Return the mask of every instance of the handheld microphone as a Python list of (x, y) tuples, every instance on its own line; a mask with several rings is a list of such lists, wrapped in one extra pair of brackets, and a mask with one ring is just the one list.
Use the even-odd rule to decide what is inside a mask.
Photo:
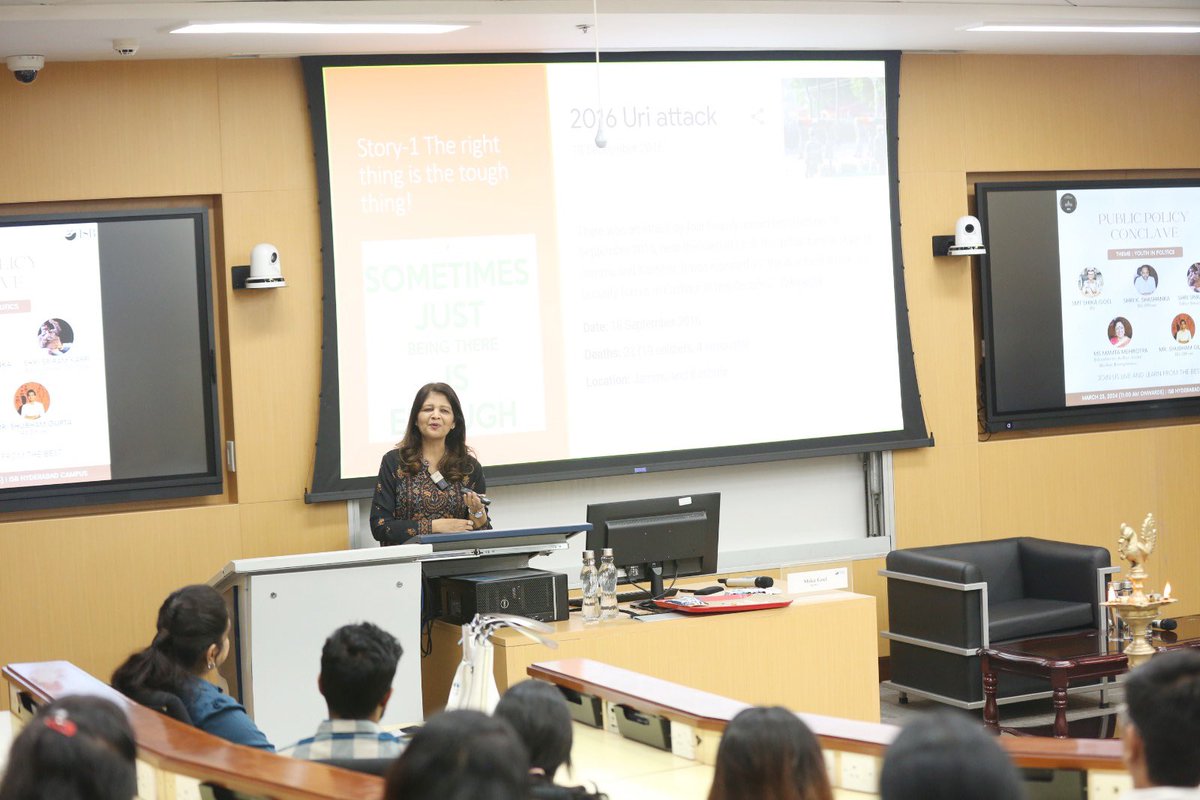
[(1174, 631), (1178, 626), (1178, 621), (1175, 619), (1165, 619), (1157, 620), (1157, 619), (1150, 622), (1150, 629), (1157, 631)]
[(729, 587), (744, 587), (769, 588), (773, 586), (774, 582), (773, 578), (768, 576), (759, 576), (750, 578), (724, 578), (718, 579), (718, 582), (724, 584)]

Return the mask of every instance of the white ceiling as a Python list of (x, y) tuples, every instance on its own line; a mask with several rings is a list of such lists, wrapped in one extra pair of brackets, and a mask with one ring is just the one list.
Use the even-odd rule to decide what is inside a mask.
[[(115, 60), (111, 39), (135, 37), (141, 45), (133, 60), (352, 53), (572, 51), (592, 49), (594, 33), (582, 33), (577, 26), (592, 22), (592, 0), (278, 0), (274, 2), (243, 2), (239, 0), (131, 0), (121, 3), (92, 0), (0, 0), (0, 55), (44, 54), (50, 67), (54, 61)], [(872, 49), (998, 53), (1091, 54), (1200, 54), (1200, 35), (1020, 33), (971, 33), (962, 28), (981, 22), (1100, 23), (1200, 23), (1200, 0), (940, 0), (598, 0), (601, 50), (760, 49)], [(464, 31), (436, 36), (275, 36), (251, 35), (189, 36), (168, 34), (169, 29), (188, 21), (406, 21), (470, 23)]]

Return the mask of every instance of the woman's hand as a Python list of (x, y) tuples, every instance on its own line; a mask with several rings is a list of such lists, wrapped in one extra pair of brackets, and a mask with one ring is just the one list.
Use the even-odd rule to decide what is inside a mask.
[(432, 520), (431, 525), (432, 533), (453, 533), (464, 532), (472, 530), (471, 521), (466, 519), (452, 518), (441, 518)]
[(478, 494), (469, 490), (465, 490), (463, 495), (470, 517), (470, 521), (475, 529), (484, 527), (488, 521), (487, 511), (484, 503)]

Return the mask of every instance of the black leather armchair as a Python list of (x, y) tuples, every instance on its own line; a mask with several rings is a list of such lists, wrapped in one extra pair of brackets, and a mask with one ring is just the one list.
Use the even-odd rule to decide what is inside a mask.
[[(888, 554), (883, 574), (888, 580), (889, 630), (881, 634), (890, 640), (891, 686), (901, 691), (902, 702), (909, 692), (963, 708), (977, 708), (984, 705), (979, 649), (1012, 640), (1106, 627), (1102, 603), (1109, 575), (1116, 571), (1105, 548), (1025, 537), (896, 550)], [(1049, 693), (1049, 684), (1037, 679), (1006, 675), (1000, 687), (1001, 698)]]

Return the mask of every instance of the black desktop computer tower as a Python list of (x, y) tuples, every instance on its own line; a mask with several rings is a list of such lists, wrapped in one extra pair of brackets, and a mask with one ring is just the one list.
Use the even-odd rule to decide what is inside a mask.
[(477, 614), (500, 613), (512, 614), (544, 622), (565, 620), (569, 617), (566, 574), (528, 568), (441, 577), (439, 581), (440, 618), (450, 623), (461, 624), (468, 622)]

